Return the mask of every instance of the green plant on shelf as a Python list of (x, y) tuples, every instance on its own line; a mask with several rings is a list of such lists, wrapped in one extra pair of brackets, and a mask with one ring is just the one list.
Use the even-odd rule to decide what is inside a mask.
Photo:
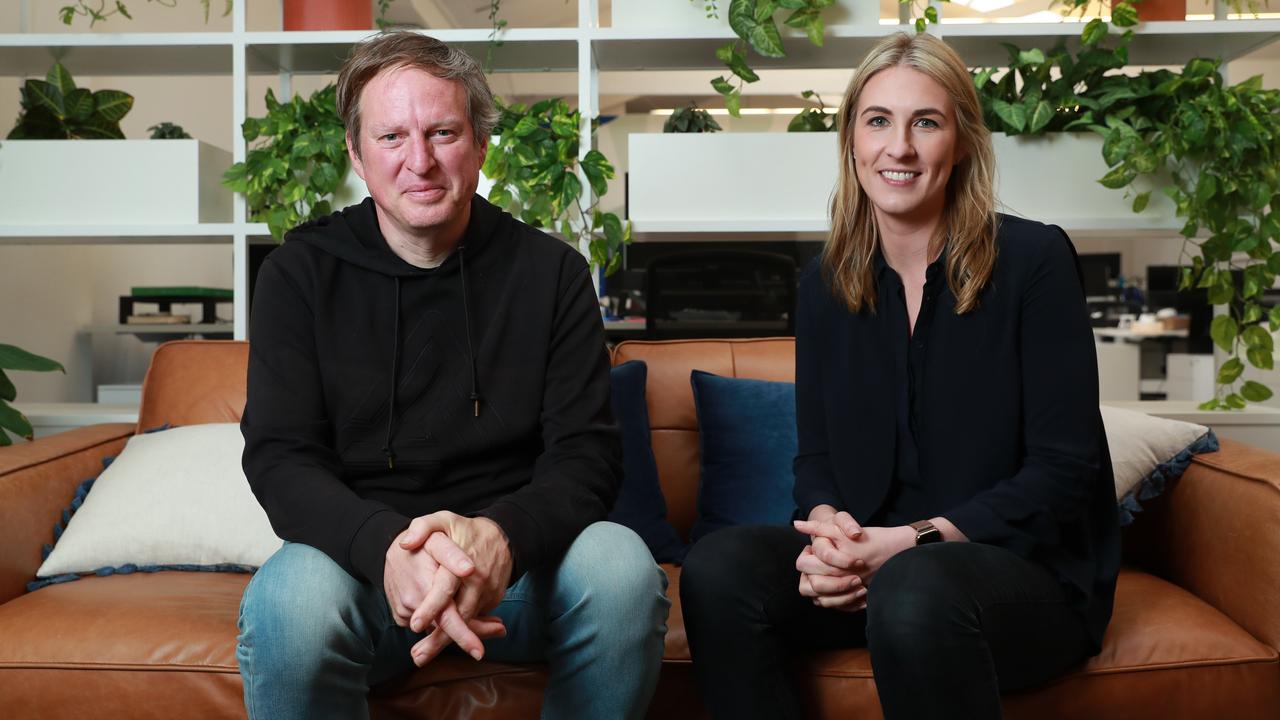
[(119, 123), (132, 107), (135, 98), (119, 90), (90, 90), (76, 87), (72, 76), (60, 63), (56, 63), (48, 72), (45, 80), (27, 79), (21, 88), (20, 113), (14, 128), (8, 134), (7, 139), (124, 139)]
[[(77, 17), (84, 17), (89, 20), (91, 29), (97, 23), (117, 14), (127, 19), (133, 18), (123, 0), (112, 0), (112, 6), (108, 8), (107, 0), (76, 0), (73, 4), (59, 7), (59, 19), (68, 26), (72, 25)], [(385, 18), (393, 0), (375, 0), (378, 12), (375, 22), (379, 30), (385, 30), (395, 24)], [(204, 16), (204, 22), (209, 22), (211, 0), (199, 0)], [(146, 0), (170, 8), (176, 7), (178, 0)], [(233, 8), (234, 0), (224, 0), (222, 17), (228, 16)]]
[(20, 371), (48, 372), (59, 371), (65, 373), (65, 368), (59, 363), (51, 359), (34, 354), (12, 345), (0, 344), (0, 446), (7, 446), (13, 444), (9, 433), (29, 440), (33, 439), (34, 431), (29, 419), (9, 403), (16, 401), (16, 387), (5, 371), (9, 370)]
[[(620, 265), (622, 247), (631, 240), (631, 223), (621, 221), (616, 214), (601, 211), (598, 204), (607, 191), (607, 180), (614, 178), (614, 169), (603, 154), (593, 148), (579, 160), (579, 131), (581, 115), (560, 97), (541, 101), (530, 107), (518, 103), (507, 105), (500, 102), (501, 117), (496, 131), (500, 137), (489, 149), (482, 173), (494, 182), (488, 199), (530, 225), (558, 232), (585, 252), (592, 266), (610, 274)], [(585, 198), (579, 171), (585, 176), (592, 192)]]
[[(1048, 51), (1005, 45), (1010, 54), (1007, 69), (988, 68), (975, 73), (974, 79), (990, 129), (1012, 135), (1038, 135), (1054, 131), (1089, 130), (1103, 136), (1102, 156), (1110, 169), (1098, 182), (1109, 188), (1125, 191), (1136, 214), (1145, 211), (1153, 191), (1139, 189), (1136, 183), (1154, 184), (1173, 201), (1185, 241), (1180, 289), (1203, 288), (1211, 305), (1224, 307), (1211, 324), (1211, 339), (1229, 356), (1218, 371), (1214, 397), (1201, 404), (1202, 409), (1239, 408), (1271, 398), (1272, 390), (1262, 383), (1242, 379), (1246, 364), (1263, 371), (1274, 369), (1272, 332), (1280, 329), (1280, 308), (1265, 309), (1260, 301), (1280, 273), (1280, 91), (1264, 89), (1258, 76), (1229, 87), (1219, 72), (1221, 60), (1192, 59), (1179, 71), (1157, 69), (1126, 75), (1116, 71), (1128, 64), (1128, 47), (1135, 34), (1129, 28), (1110, 45), (1109, 24), (1096, 18), (1084, 27), (1079, 51), (1072, 53), (1061, 42)], [(1137, 20), (1113, 11), (1112, 23), (1133, 26)], [(1238, 287), (1232, 277), (1237, 271), (1244, 279)]]
[(193, 137), (186, 132), (184, 128), (179, 125), (168, 122), (162, 122), (147, 128), (151, 132), (150, 139), (190, 139)]
[(806, 90), (801, 93), (804, 99), (815, 98), (818, 104), (817, 108), (806, 108), (792, 118), (788, 125), (787, 132), (835, 132), (837, 115), (826, 110), (826, 106), (821, 97), (816, 91)]
[(835, 0), (731, 0), (728, 11), (728, 23), (738, 38), (716, 49), (716, 56), (730, 71), (729, 76), (721, 75), (711, 81), (712, 87), (722, 96), (731, 116), (740, 117), (742, 88), (747, 84), (755, 82), (760, 78), (747, 62), (747, 48), (764, 57), (775, 58), (785, 57), (786, 53), (775, 15), (781, 17), (783, 11), (789, 11), (781, 22), (788, 27), (803, 30), (812, 45), (821, 47), (824, 41), (825, 23), (821, 16), (822, 10), (834, 4)]
[[(128, 9), (122, 0), (113, 0), (112, 5), (109, 9), (106, 0), (77, 0), (73, 4), (64, 6), (59, 9), (59, 16), (62, 22), (67, 25), (72, 25), (76, 17), (87, 17), (91, 27), (102, 21), (114, 15), (120, 15), (127, 19), (132, 19)], [(199, 0), (203, 10), (205, 23), (209, 20), (211, 0)], [(178, 0), (146, 0), (167, 7), (176, 7)], [(233, 5), (233, 0), (224, 0), (224, 8), (221, 16), (225, 17), (231, 12)]]
[(684, 107), (676, 108), (664, 123), (663, 133), (703, 133), (718, 132), (723, 130), (719, 123), (707, 111), (697, 107), (695, 103)]
[(281, 241), (285, 232), (304, 221), (328, 215), (332, 210), (329, 199), (342, 183), (349, 169), (344, 127), (336, 111), (336, 86), (331, 84), (312, 94), (308, 100), (297, 95), (287, 102), (279, 102), (270, 88), (266, 95), (267, 115), (261, 118), (247, 118), (241, 128), (245, 141), (253, 144), (244, 161), (233, 165), (224, 175), (223, 185), (246, 196), (252, 221), (266, 222), (274, 239)]

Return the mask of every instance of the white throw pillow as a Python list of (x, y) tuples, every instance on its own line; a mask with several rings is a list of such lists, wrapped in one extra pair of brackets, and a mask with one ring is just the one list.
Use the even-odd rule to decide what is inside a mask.
[(102, 472), (36, 575), (43, 578), (66, 574), (92, 572), (104, 567), (232, 564), (259, 566), (282, 545), (252, 492), (240, 465), (244, 442), (237, 423), (219, 423), (179, 427), (132, 437), (118, 457)]
[(1101, 411), (1111, 456), (1115, 483), (1116, 499), (1121, 503), (1123, 520), (1129, 519), (1126, 512), (1140, 509), (1135, 501), (1150, 499), (1164, 490), (1166, 484), (1177, 480), (1185, 470), (1193, 454), (1217, 450), (1217, 440), (1209, 428), (1201, 425), (1152, 416), (1144, 413), (1102, 405)]

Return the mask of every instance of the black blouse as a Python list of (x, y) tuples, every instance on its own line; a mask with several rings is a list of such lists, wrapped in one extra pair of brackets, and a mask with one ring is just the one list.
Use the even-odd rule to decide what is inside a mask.
[(1000, 546), (1052, 570), (1076, 598), (1097, 647), (1110, 617), (1119, 562), (1119, 530), (1110, 460), (1098, 405), (1096, 355), (1074, 248), (1060, 228), (1002, 215), (997, 240), (997, 263), (977, 309), (960, 316), (939, 263), (929, 270), (916, 333), (908, 347), (905, 302), (894, 295), (902, 285), (891, 269), (877, 268), (877, 310), (853, 314), (832, 294), (816, 261), (802, 275), (798, 302), (796, 367), (798, 440), (795, 495), (801, 517), (823, 503), (848, 511), (863, 524), (901, 523), (944, 516), (972, 541)]

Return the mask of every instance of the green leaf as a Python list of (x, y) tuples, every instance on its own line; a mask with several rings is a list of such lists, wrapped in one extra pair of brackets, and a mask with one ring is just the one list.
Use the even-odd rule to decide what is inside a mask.
[(1241, 389), (1241, 394), (1247, 399), (1252, 402), (1262, 402), (1271, 398), (1273, 394), (1269, 387), (1260, 383), (1253, 381), (1246, 381)]
[(1001, 100), (994, 100), (992, 106), (998, 117), (1017, 132), (1021, 132), (1025, 129), (1027, 120), (1025, 108), (1019, 104), (1014, 104)]
[(1248, 403), (1239, 395), (1235, 393), (1230, 393), (1225, 399), (1225, 404), (1228, 408), (1235, 409), (1244, 409)]
[(78, 122), (88, 120), (94, 112), (94, 100), (92, 94), (88, 89), (76, 88), (66, 96), (65, 101), (66, 114), (69, 119)]
[(763, 56), (778, 58), (786, 55), (777, 26), (770, 20), (756, 25), (751, 31), (747, 39), (755, 50)]
[(1237, 358), (1233, 357), (1225, 362), (1219, 369), (1217, 376), (1217, 383), (1221, 385), (1228, 385), (1235, 382), (1243, 372), (1244, 366), (1242, 362)]
[(934, 24), (938, 24), (939, 20), (936, 6), (930, 5), (924, 9), (924, 19), (930, 23)]
[(1151, 195), (1151, 191), (1145, 191), (1136, 196), (1133, 202), (1132, 209), (1134, 213), (1140, 213), (1144, 211), (1148, 204)]
[(1087, 24), (1081, 34), (1081, 40), (1084, 45), (1089, 46), (1095, 45), (1103, 39), (1108, 34), (1108, 28), (1106, 23), (1096, 17)]
[(740, 38), (747, 39), (754, 27), (758, 24), (754, 15), (756, 0), (731, 0), (728, 12), (728, 21), (731, 28)]
[(510, 210), (514, 203), (514, 198), (508, 188), (504, 186), (495, 184), (490, 190), (488, 197), (489, 202), (503, 209)]
[(11, 401), (15, 400), (16, 396), (16, 388), (5, 372), (0, 369), (0, 400)]
[(1273, 351), (1257, 347), (1249, 348), (1246, 352), (1246, 356), (1251, 364), (1255, 367), (1265, 370), (1271, 370), (1273, 367)]
[(567, 209), (573, 206), (582, 193), (582, 186), (580, 181), (576, 175), (571, 173), (564, 173), (559, 200), (559, 204), (562, 214)]
[(66, 115), (64, 100), (62, 96), (55, 87), (46, 82), (38, 80), (27, 80), (24, 86), (25, 95), (28, 101), (32, 106), (44, 109), (58, 119), (63, 119)]
[(734, 86), (727, 81), (723, 76), (719, 76), (711, 81), (711, 84), (717, 92), (723, 95), (729, 94), (735, 91)]
[(1266, 329), (1258, 325), (1253, 325), (1246, 328), (1241, 334), (1241, 338), (1248, 347), (1264, 349), (1270, 351), (1274, 349), (1272, 336)]
[(1018, 57), (1019, 63), (1024, 65), (1031, 64), (1041, 64), (1045, 63), (1045, 57), (1043, 52), (1039, 49), (1021, 50)]
[(778, 6), (777, 0), (755, 0), (756, 7), (753, 14), (754, 18), (757, 23), (762, 23), (770, 21)]
[(0, 399), (0, 427), (28, 440), (33, 440), (33, 429), (27, 418), (20, 412), (4, 401)]
[(32, 353), (12, 345), (0, 344), (0, 369), (42, 372), (60, 371), (65, 373), (65, 368), (58, 362), (49, 358)]
[(1116, 189), (1123, 188), (1131, 183), (1137, 174), (1135, 170), (1124, 165), (1119, 165), (1112, 169), (1102, 178), (1097, 181), (1106, 188)]
[(1136, 9), (1128, 2), (1120, 2), (1113, 5), (1111, 15), (1112, 21), (1118, 27), (1132, 27), (1138, 24), (1138, 15)]
[(76, 87), (70, 73), (59, 63), (55, 62), (48, 72), (46, 78), (46, 82), (62, 97), (67, 97)]
[(616, 214), (610, 213), (605, 213), (603, 219), (603, 228), (605, 236), (611, 246), (620, 246), (623, 242), (623, 232), (620, 220)]
[(980, 90), (987, 84), (998, 68), (987, 68), (978, 73), (974, 77), (974, 83), (976, 88)]
[(1276, 306), (1271, 308), (1268, 313), (1268, 322), (1269, 328), (1273, 331), (1280, 329), (1280, 306)]
[(539, 124), (536, 118), (531, 115), (527, 115), (519, 119), (512, 132), (518, 137), (524, 137), (530, 134), (539, 128)]
[(725, 96), (725, 105), (731, 115), (735, 117), (740, 117), (740, 110), (741, 94), (739, 90), (735, 90)]
[(1218, 185), (1215, 176), (1206, 173), (1201, 175), (1196, 187), (1195, 194), (1195, 199), (1197, 204), (1205, 205), (1210, 201), (1217, 192)]
[(1233, 353), (1238, 330), (1236, 321), (1229, 315), (1219, 315), (1211, 321), (1210, 334), (1215, 344), (1227, 353)]
[(119, 122), (129, 111), (132, 107), (134, 100), (133, 96), (118, 90), (100, 90), (93, 93), (97, 116), (112, 122)]
[(918, 18), (914, 21), (914, 25), (917, 32), (917, 34), (924, 33), (926, 29), (926, 22), (924, 18)]
[(1053, 109), (1048, 102), (1041, 100), (1036, 105), (1030, 116), (1028, 131), (1031, 133), (1037, 133), (1049, 124), (1054, 115)]
[(1204, 401), (1197, 406), (1199, 410), (1206, 411), (1216, 410), (1223, 405), (1215, 398)]
[(821, 16), (816, 13), (808, 18), (808, 22), (803, 26), (807, 37), (812, 45), (819, 47), (823, 47), (824, 43), (825, 23)]

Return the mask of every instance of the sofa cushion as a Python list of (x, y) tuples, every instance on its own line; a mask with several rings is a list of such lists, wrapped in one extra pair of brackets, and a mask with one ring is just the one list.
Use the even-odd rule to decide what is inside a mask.
[(746, 524), (787, 524), (796, 510), (792, 495), (794, 483), (792, 464), (797, 449), (794, 383), (724, 377), (696, 370), (690, 373), (699, 426), (701, 466), (698, 505), (699, 516), (693, 528), (692, 537), (695, 542), (709, 533), (727, 526)]
[(667, 509), (658, 478), (657, 467), (651, 444), (649, 419), (645, 396), (647, 369), (644, 361), (632, 361), (613, 367), (611, 371), (611, 403), (615, 420), (618, 424), (623, 446), (624, 472), (622, 483), (609, 520), (629, 527), (643, 539), (657, 562), (682, 562), (688, 549), (667, 520)]
[(1109, 445), (1122, 526), (1130, 524), (1141, 509), (1141, 502), (1157, 497), (1170, 485), (1178, 480), (1190, 464), (1193, 454), (1218, 451), (1219, 445), (1214, 432), (1206, 426), (1157, 417), (1140, 412), (1104, 405), (1101, 412)]
[[(1103, 652), (1078, 669), (1036, 691), (1005, 697), (1006, 718), (1159, 718), (1259, 717), (1258, 708), (1273, 708), (1280, 703), (1280, 661), (1275, 650), (1261, 643), (1217, 610), (1185, 590), (1149, 574), (1126, 568), (1119, 576), (1113, 618), (1105, 636)], [(867, 709), (878, 707), (868, 651), (861, 648), (798, 654), (795, 658), (796, 675), (810, 706), (810, 717), (878, 717)], [(688, 662), (690, 658), (683, 621), (673, 604), (663, 662)], [(678, 595), (680, 568), (667, 567), (671, 591)]]
[(92, 484), (69, 523), (36, 575), (41, 579), (134, 566), (140, 569), (177, 566), (218, 567), (258, 566), (281, 545), (247, 483), (240, 462), (244, 442), (236, 423), (215, 423), (176, 428), (133, 436), (120, 454)]

